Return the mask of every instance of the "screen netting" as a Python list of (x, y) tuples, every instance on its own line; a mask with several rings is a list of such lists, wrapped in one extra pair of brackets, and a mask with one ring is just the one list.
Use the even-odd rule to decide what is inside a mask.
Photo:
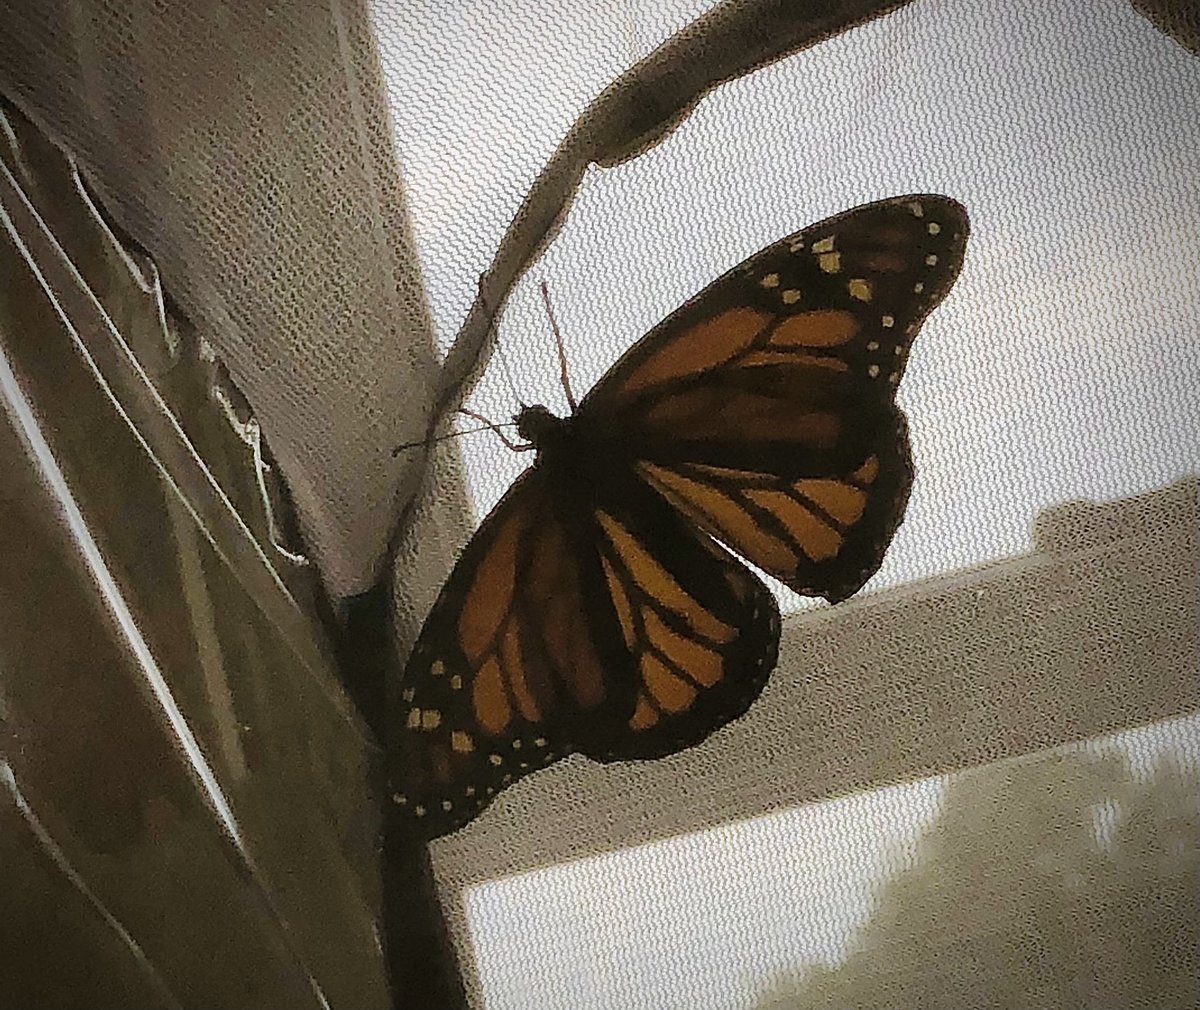
[[(517, 784), (470, 828), (434, 846), (442, 893), (475, 1004), (482, 1007), (1192, 1006), (1200, 928), (1190, 899), (1197, 886), (1197, 473), (1200, 469), (1200, 278), (1200, 59), (1119, 0), (1072, 6), (921, 1), (717, 88), (662, 142), (617, 167), (589, 169), (557, 238), (513, 291), (499, 319), (495, 354), (466, 403), (501, 422), (528, 402), (566, 409), (537, 282), (549, 283), (576, 390), (584, 390), (642, 333), (710, 280), (774, 239), (861, 202), (908, 192), (943, 192), (967, 205), (973, 230), (961, 279), (917, 340), (899, 398), (910, 419), (918, 476), (905, 523), (865, 597), (831, 610), (782, 593), (786, 619), (779, 671), (750, 714), (697, 749), (659, 763), (603, 768), (575, 759)], [(395, 561), (399, 634), (408, 643), (466, 537), (526, 463), (485, 432), (442, 443), (428, 472), (391, 448), (423, 432), (440, 352), (449, 348), (508, 222), (573, 120), (607, 83), (713, 5), (522, 1), (172, 7), (58, 1), (27, 17), (1, 46), (0, 87), (77, 153), (105, 206), (156, 258), (167, 292), (219, 352), (259, 417), (298, 506), (305, 538), (334, 596), (355, 594), (377, 579), (400, 504), (424, 481)]]

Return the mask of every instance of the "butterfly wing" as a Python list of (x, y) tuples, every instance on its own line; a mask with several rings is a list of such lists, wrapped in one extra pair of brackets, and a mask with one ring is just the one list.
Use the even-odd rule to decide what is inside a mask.
[(514, 779), (575, 751), (604, 761), (657, 756), (696, 742), (741, 713), (756, 698), (776, 660), (780, 621), (773, 596), (723, 544), (800, 591), (839, 599), (852, 593), (876, 570), (904, 509), (912, 477), (905, 420), (893, 400), (913, 336), (958, 275), (967, 233), (966, 211), (946, 198), (926, 196), (885, 201), (842, 214), (768, 248), (710, 286), (637, 343), (580, 403), (568, 452), (547, 453), (513, 486), (468, 545), (439, 597), (406, 667), (402, 689), (408, 717), (392, 755), (393, 800), (430, 837), (459, 828)]
[(800, 592), (839, 600), (854, 593), (877, 569), (905, 508), (913, 474), (905, 418), (893, 400), (913, 339), (925, 318), (949, 291), (961, 267), (968, 230), (965, 208), (946, 197), (924, 195), (897, 198), (862, 206), (812, 226), (765, 249), (709, 286), (633, 346), (580, 403), (576, 419), (598, 441), (623, 438), (636, 448), (638, 474), (681, 513), (759, 567)]
[(616, 617), (626, 665), (634, 685), (632, 710), (619, 728), (579, 742), (581, 752), (601, 761), (653, 758), (675, 752), (698, 742), (743, 713), (758, 696), (776, 662), (780, 631), (778, 606), (773, 595), (740, 561), (702, 532), (629, 471), (614, 468), (607, 472), (602, 492), (591, 517), (591, 541), (600, 560), (604, 594)]
[(775, 599), (744, 567), (629, 474), (598, 482), (591, 475), (538, 465), (517, 481), (467, 546), (427, 619), (405, 670), (402, 688), (407, 717), (391, 755), (393, 800), (420, 833), (433, 838), (469, 822), (504, 786), (576, 750), (602, 761), (653, 756), (693, 743), (741, 712), (756, 698), (775, 661), (779, 632)]

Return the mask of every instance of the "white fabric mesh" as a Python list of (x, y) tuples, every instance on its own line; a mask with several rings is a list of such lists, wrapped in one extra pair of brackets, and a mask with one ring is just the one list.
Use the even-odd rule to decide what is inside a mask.
[(378, 87), (376, 52), (368, 21), (353, 0), (328, 4), (158, 4), (118, 0), (37, 0), (0, 19), (0, 89), (78, 156), (109, 213), (153, 254), (171, 299), (214, 344), (252, 404), (290, 485), (307, 542), (331, 591), (338, 596), (361, 592), (374, 582), (394, 518), (401, 467), (390, 450), (422, 432), (432, 365), (420, 270), (408, 241), (402, 183), (396, 178), (387, 111)]

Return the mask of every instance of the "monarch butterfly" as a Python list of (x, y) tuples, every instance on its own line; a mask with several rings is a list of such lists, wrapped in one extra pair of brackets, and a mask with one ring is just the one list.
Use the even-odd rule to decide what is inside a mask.
[(390, 784), (395, 807), (418, 834), (432, 838), (465, 825), (508, 784), (575, 751), (600, 761), (654, 758), (691, 746), (743, 713), (759, 694), (777, 658), (781, 621), (775, 597), (738, 555), (800, 593), (838, 602), (856, 592), (876, 571), (905, 510), (913, 475), (905, 417), (893, 400), (914, 335), (953, 284), (962, 263), (969, 226), (965, 208), (944, 196), (916, 195), (875, 202), (837, 215), (760, 251), (691, 299), (629, 349), (565, 419), (540, 406), (525, 407), (516, 417), (518, 432), (538, 449), (535, 463), (518, 478), (466, 546), (422, 628), (401, 681), (406, 720), (391, 756)]

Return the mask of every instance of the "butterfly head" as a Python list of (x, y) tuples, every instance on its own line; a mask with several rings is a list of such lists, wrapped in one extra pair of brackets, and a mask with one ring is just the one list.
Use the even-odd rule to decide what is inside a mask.
[(569, 436), (570, 419), (557, 417), (543, 405), (524, 406), (514, 418), (520, 437), (538, 448), (540, 454), (553, 453), (555, 447), (564, 443)]

